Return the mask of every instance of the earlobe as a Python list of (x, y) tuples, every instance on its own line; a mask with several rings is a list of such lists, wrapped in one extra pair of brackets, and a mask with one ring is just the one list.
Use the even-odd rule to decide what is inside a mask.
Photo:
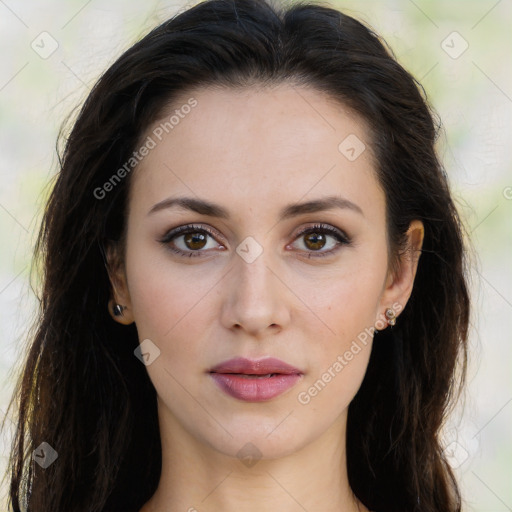
[(128, 325), (134, 322), (132, 311), (130, 298), (127, 285), (124, 265), (121, 260), (118, 246), (111, 242), (106, 247), (105, 263), (111, 287), (111, 298), (108, 303), (108, 309), (111, 316), (115, 321), (124, 325)]
[(133, 316), (129, 307), (125, 305), (117, 303), (114, 299), (110, 299), (108, 303), (108, 309), (110, 314), (115, 321), (124, 325), (128, 325), (134, 322)]

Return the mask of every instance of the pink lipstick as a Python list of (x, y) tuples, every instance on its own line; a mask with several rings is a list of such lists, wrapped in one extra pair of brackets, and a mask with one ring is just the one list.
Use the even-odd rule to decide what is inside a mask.
[(258, 402), (269, 400), (280, 395), (295, 385), (302, 375), (300, 370), (278, 359), (268, 357), (258, 360), (251, 360), (243, 358), (234, 358), (221, 363), (210, 370), (210, 374), (215, 382), (226, 394), (243, 401)]

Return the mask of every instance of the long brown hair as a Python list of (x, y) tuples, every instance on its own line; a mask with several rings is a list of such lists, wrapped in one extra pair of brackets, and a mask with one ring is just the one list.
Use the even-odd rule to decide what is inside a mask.
[[(34, 261), (41, 263), (43, 283), (36, 329), (11, 404), (18, 405), (19, 415), (10, 461), (10, 503), (13, 511), (99, 512), (105, 510), (139, 509), (155, 492), (162, 467), (155, 390), (145, 369), (132, 352), (138, 345), (136, 325), (120, 326), (108, 315), (107, 306), (111, 291), (102, 248), (107, 240), (120, 240), (124, 229), (130, 173), (102, 198), (95, 194), (132, 155), (144, 132), (180, 94), (197, 87), (212, 85), (231, 87), (285, 83), (311, 87), (327, 94), (358, 113), (370, 128), (378, 178), (386, 194), (389, 247), (395, 256), (403, 249), (404, 235), (411, 220), (420, 219), (425, 227), (425, 239), (412, 295), (395, 328), (377, 333), (366, 376), (348, 411), (347, 452), (349, 482), (355, 495), (371, 510), (403, 512), (459, 511), (462, 507), (457, 484), (442, 451), (438, 435), (447, 411), (464, 379), (469, 309), (462, 228), (435, 145), (439, 124), (420, 85), (395, 59), (377, 35), (360, 22), (328, 6), (300, 1), (278, 6), (263, 0), (207, 0), (161, 24), (119, 57), (97, 82), (84, 104), (65, 143), (37, 241)], [(30, 456), (44, 441), (58, 452), (57, 460), (43, 470)]]

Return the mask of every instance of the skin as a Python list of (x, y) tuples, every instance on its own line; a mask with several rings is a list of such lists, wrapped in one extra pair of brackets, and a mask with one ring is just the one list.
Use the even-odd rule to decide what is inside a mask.
[[(114, 301), (125, 306), (124, 315), (112, 318), (126, 325), (135, 321), (141, 342), (148, 338), (161, 352), (146, 368), (157, 393), (163, 464), (158, 490), (143, 508), (143, 512), (203, 511), (214, 512), (277, 510), (284, 512), (311, 510), (347, 512), (368, 510), (351, 493), (346, 473), (345, 436), (347, 409), (365, 375), (372, 344), (371, 337), (307, 404), (298, 401), (299, 392), (307, 391), (351, 347), (359, 334), (382, 320), (385, 309), (398, 305), (397, 312), (405, 306), (411, 293), (423, 237), (423, 225), (416, 220), (408, 230), (410, 252), (401, 257), (398, 272), (390, 272), (385, 219), (385, 195), (376, 178), (370, 142), (363, 121), (343, 106), (315, 90), (283, 84), (271, 89), (250, 87), (242, 90), (203, 88), (183, 96), (177, 107), (193, 96), (199, 104), (140, 162), (132, 177), (125, 252), (113, 246), (108, 252)], [(216, 386), (207, 371), (215, 365), (236, 356), (257, 359), (272, 355), (302, 370), (301, 380), (284, 394), (265, 402), (245, 402), (227, 395)], [(202, 257), (178, 256), (158, 241), (172, 228), (192, 223), (213, 228), (216, 237), (207, 236), (207, 244), (185, 245), (185, 235), (178, 235), (173, 244), (188, 252), (203, 251)], [(156, 203), (178, 195), (210, 200), (229, 210), (228, 220), (173, 207), (147, 214)], [(343, 196), (361, 209), (337, 208), (280, 220), (279, 213), (284, 206), (329, 196)], [(296, 236), (300, 229), (320, 222), (346, 232), (352, 241), (326, 257), (314, 257), (338, 245), (330, 233), (318, 247), (309, 235)], [(338, 150), (339, 144), (352, 133), (366, 144), (366, 150), (352, 162)], [(249, 235), (264, 251), (250, 264), (235, 251)], [(237, 453), (245, 446), (255, 465), (245, 465)], [(148, 129), (142, 141), (161, 123), (161, 119)]]

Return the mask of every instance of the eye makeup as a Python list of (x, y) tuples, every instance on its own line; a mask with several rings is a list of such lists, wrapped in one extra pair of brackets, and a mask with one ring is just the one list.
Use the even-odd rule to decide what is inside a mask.
[[(206, 225), (188, 224), (169, 230), (163, 237), (158, 240), (167, 249), (180, 256), (187, 257), (204, 257), (206, 253), (210, 252), (210, 249), (204, 250), (202, 247), (196, 250), (192, 249), (180, 248), (176, 246), (176, 241), (187, 235), (199, 235), (195, 238), (202, 241), (210, 237), (215, 239), (221, 236)], [(327, 224), (318, 223), (301, 229), (295, 236), (295, 239), (308, 235), (315, 236), (317, 240), (332, 238), (335, 242), (334, 247), (328, 250), (307, 250), (298, 251), (306, 253), (309, 258), (323, 257), (332, 255), (337, 252), (342, 246), (351, 244), (351, 239), (341, 230)], [(220, 244), (219, 250), (226, 250), (226, 247)]]

